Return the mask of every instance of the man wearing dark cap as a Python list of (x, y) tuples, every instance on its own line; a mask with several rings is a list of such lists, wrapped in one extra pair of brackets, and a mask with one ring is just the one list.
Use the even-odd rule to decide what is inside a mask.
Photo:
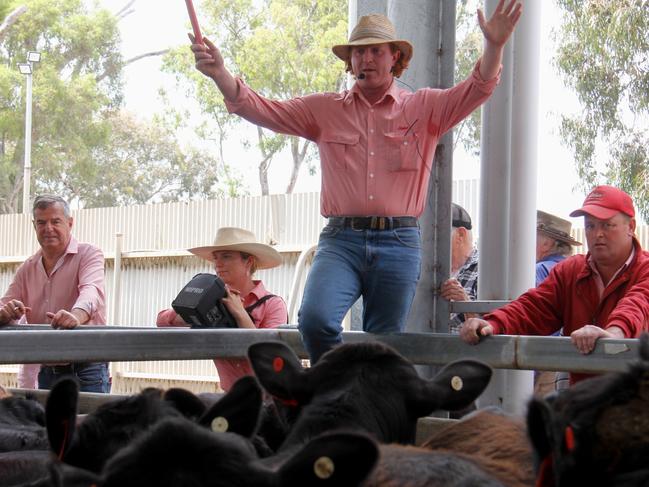
[[(598, 186), (587, 196), (582, 207), (572, 212), (571, 217), (584, 216), (586, 238), (589, 251), (587, 255), (575, 255), (556, 265), (548, 277), (539, 287), (531, 289), (510, 304), (479, 319), (468, 319), (460, 331), (461, 338), (468, 343), (477, 344), (481, 337), (494, 334), (549, 335), (563, 327), (563, 335), (570, 336), (575, 347), (582, 353), (591, 353), (598, 338), (637, 338), (642, 331), (649, 331), (649, 253), (643, 250), (634, 234), (636, 225), (633, 203), (629, 195), (612, 186)], [(583, 374), (571, 374), (571, 384), (588, 376)]]
[[(450, 301), (465, 301), (477, 299), (478, 264), (478, 251), (473, 242), (471, 217), (465, 209), (459, 205), (452, 203), (451, 263), (451, 278), (445, 281), (440, 288), (440, 295)], [(458, 333), (461, 325), (470, 315), (466, 313), (452, 313), (448, 327), (451, 333)]]

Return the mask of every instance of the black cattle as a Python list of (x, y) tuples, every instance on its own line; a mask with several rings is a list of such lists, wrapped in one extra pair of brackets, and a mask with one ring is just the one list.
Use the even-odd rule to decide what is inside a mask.
[[(171, 389), (165, 392), (157, 389), (147, 389), (136, 395), (106, 403), (90, 414), (77, 427), (76, 422), (78, 395), (78, 386), (74, 380), (62, 380), (55, 385), (49, 395), (46, 407), (47, 430), (51, 447), (61, 461), (99, 474), (107, 460), (153, 425), (166, 418), (182, 417), (208, 428), (221, 430), (234, 430), (247, 437), (252, 435), (256, 429), (261, 401), (261, 391), (254, 378), (248, 377), (237, 382), (230, 391), (208, 409), (200, 399), (187, 390)], [(214, 422), (219, 417), (220, 421)]]
[(48, 449), (47, 435), (45, 429), (45, 413), (43, 407), (36, 399), (8, 395), (0, 400), (0, 452), (10, 452), (22, 450), (43, 450)]
[(251, 345), (248, 356), (257, 377), (264, 388), (285, 405), (299, 411), (297, 419), (280, 450), (299, 444), (321, 433), (337, 429), (359, 430), (371, 434), (380, 442), (414, 443), (417, 419), (439, 409), (458, 409), (467, 406), (484, 390), (491, 377), (491, 369), (485, 364), (471, 360), (458, 361), (448, 365), (432, 380), (421, 379), (412, 364), (390, 347), (379, 342), (344, 344), (326, 353), (314, 367), (304, 369), (298, 357), (284, 344), (277, 342), (265, 342)]
[(582, 381), (554, 396), (544, 399), (532, 399), (528, 411), (528, 430), (536, 453), (539, 472), (537, 486), (558, 487), (581, 485), (592, 487), (616, 487), (649, 486), (649, 334), (643, 333), (640, 342), (640, 360), (630, 366), (627, 372), (607, 374)]
[(159, 423), (148, 433), (141, 436), (128, 447), (122, 450), (107, 463), (100, 487), (139, 487), (149, 485), (159, 487), (191, 486), (200, 487), (237, 487), (241, 486), (272, 487), (324, 486), (347, 487), (358, 486), (372, 469), (378, 456), (377, 445), (369, 438), (358, 434), (344, 433), (324, 435), (313, 439), (304, 445), (279, 466), (269, 467), (260, 462), (253, 446), (247, 439), (232, 433), (213, 433), (184, 419), (174, 418)]

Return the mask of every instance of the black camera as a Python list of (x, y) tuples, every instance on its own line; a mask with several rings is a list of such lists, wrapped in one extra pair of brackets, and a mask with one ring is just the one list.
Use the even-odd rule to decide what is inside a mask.
[(184, 321), (193, 328), (237, 328), (236, 322), (221, 300), (226, 296), (226, 288), (224, 282), (217, 276), (213, 274), (201, 273), (194, 276), (190, 282), (186, 284), (173, 301), (172, 306), (176, 313), (182, 317)]

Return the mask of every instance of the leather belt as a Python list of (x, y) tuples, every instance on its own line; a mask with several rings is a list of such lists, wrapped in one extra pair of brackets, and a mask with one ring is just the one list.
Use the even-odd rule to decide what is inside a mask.
[(53, 373), (58, 374), (71, 374), (86, 367), (91, 363), (83, 362), (75, 362), (77, 363), (55, 364), (44, 364), (40, 367), (50, 369)]
[(393, 217), (373, 216), (361, 217), (343, 216), (336, 216), (328, 218), (328, 225), (336, 227), (347, 227), (356, 230), (387, 230), (396, 228), (413, 227), (418, 227), (418, 218), (410, 216)]

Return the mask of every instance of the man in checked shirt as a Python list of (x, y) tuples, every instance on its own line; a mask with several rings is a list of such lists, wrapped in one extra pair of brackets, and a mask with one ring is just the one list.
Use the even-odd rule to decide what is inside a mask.
[(483, 103), (493, 92), (498, 82), (504, 45), (509, 39), (522, 12), (518, 0), (500, 0), (489, 20), (478, 9), (478, 21), (484, 36), (483, 54), (469, 77), (448, 90), (425, 88), (412, 92), (398, 87), (395, 81), (408, 66), (414, 47), (406, 40), (398, 39), (393, 25), (386, 16), (374, 14), (361, 17), (346, 43), (331, 48), (357, 80), (352, 89), (339, 93), (318, 93), (283, 101), (270, 100), (258, 94), (228, 71), (218, 48), (208, 39), (198, 44), (190, 34), (197, 70), (214, 80), (224, 97), (228, 110), (257, 125), (285, 134), (303, 137), (318, 144), (322, 169), (321, 214), (330, 219), (320, 235), (317, 253), (306, 283), (298, 323), (306, 349), (314, 363), (324, 353), (342, 341), (342, 318), (359, 296), (363, 296), (363, 329), (368, 332), (383, 333), (403, 331), (420, 275), (421, 254), (418, 218), (423, 212), (434, 153), (439, 138)]
[[(467, 211), (459, 205), (452, 202), (451, 264), (451, 278), (447, 280), (441, 285), (440, 296), (450, 301), (473, 301), (477, 299), (478, 268), (478, 251), (474, 244), (471, 218)], [(452, 313), (449, 325), (449, 332), (457, 334), (466, 319), (477, 316), (473, 313)]]

